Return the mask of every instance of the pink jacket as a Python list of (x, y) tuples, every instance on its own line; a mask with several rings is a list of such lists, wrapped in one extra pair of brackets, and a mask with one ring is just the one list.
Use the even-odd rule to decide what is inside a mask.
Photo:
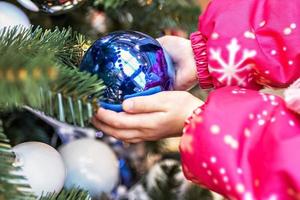
[[(200, 18), (199, 31), (191, 35), (191, 39), (197, 65), (199, 83), (202, 88), (217, 88), (210, 94), (206, 103), (201, 107), (195, 110), (194, 114), (187, 120), (180, 146), (184, 173), (188, 179), (219, 193), (230, 199), (245, 200), (277, 200), (300, 199), (300, 157), (297, 153), (300, 149), (300, 32), (300, 0), (212, 0), (206, 11)], [(293, 82), (294, 84), (286, 93), (286, 101), (279, 97), (262, 93), (257, 90), (265, 87), (288, 88)]]

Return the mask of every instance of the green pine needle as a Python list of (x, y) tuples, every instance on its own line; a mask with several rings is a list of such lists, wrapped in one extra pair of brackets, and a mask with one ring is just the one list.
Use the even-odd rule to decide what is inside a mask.
[(195, 0), (126, 0), (91, 0), (94, 6), (104, 7), (106, 15), (114, 22), (119, 25), (118, 29), (131, 30), (138, 30), (156, 37), (161, 36), (162, 31), (168, 28), (181, 28), (189, 32), (195, 31), (197, 26), (198, 18), (200, 11), (199, 7)]
[[(0, 90), (1, 94), (0, 105), (1, 107), (10, 108), (19, 105), (30, 103), (34, 105), (39, 103), (38, 95), (33, 92), (40, 87), (47, 87), (47, 85), (51, 80), (55, 78), (54, 56), (52, 53), (47, 53), (46, 49), (40, 47), (40, 44), (36, 45), (34, 41), (39, 41), (38, 37), (33, 35), (38, 35), (37, 31), (32, 33), (36, 34), (31, 35), (31, 30), (28, 30), (17, 27), (10, 29), (5, 29), (1, 31), (0, 38)], [(51, 72), (54, 72), (54, 76), (51, 76)]]
[(98, 102), (102, 97), (105, 88), (103, 82), (98, 79), (97, 75), (92, 75), (87, 72), (82, 72), (77, 69), (75, 69), (64, 67), (60, 67), (60, 76), (51, 89), (51, 91), (47, 90), (41, 90), (41, 96), (43, 100), (44, 104), (37, 109), (42, 110), (48, 115), (56, 118), (63, 122), (67, 122), (74, 125), (84, 127), (88, 125), (91, 118), (93, 114), (98, 108)]
[[(147, 191), (148, 195), (151, 200), (170, 200), (168, 199), (177, 200), (194, 200), (198, 199), (205, 200), (213, 200), (212, 193), (208, 190), (202, 188), (194, 184), (186, 185), (186, 187), (182, 187), (184, 183), (184, 181), (178, 177), (178, 174), (181, 173), (181, 168), (179, 163), (175, 163), (171, 164), (164, 163), (160, 165), (163, 173), (158, 175), (160, 176), (155, 179), (156, 184)], [(143, 186), (147, 188), (147, 184), (145, 182)]]
[(91, 198), (88, 192), (80, 189), (78, 188), (72, 188), (74, 189), (66, 190), (67, 189), (62, 190), (59, 194), (49, 194), (45, 196), (40, 198), (40, 200), (91, 200)]

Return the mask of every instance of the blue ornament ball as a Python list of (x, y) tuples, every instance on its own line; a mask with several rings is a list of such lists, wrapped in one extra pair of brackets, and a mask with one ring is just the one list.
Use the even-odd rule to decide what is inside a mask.
[(131, 31), (122, 31), (118, 32), (115, 32), (99, 39), (90, 47), (84, 56), (80, 66), (81, 71), (87, 71), (93, 74), (97, 74), (99, 78), (103, 80), (106, 87), (104, 102), (110, 104), (121, 104), (124, 99), (136, 96), (140, 96), (152, 94), (161, 91), (172, 90), (175, 77), (175, 71), (173, 67), (172, 62), (165, 51), (158, 42), (158, 41), (149, 36), (139, 32)]

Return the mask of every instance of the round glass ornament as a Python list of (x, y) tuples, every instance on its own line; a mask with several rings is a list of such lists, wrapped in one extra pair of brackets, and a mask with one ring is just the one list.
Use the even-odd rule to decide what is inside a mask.
[(38, 142), (27, 142), (16, 145), (12, 150), (16, 155), (15, 166), (21, 167), (22, 173), (27, 179), (34, 193), (39, 197), (45, 194), (54, 192), (59, 193), (63, 187), (65, 179), (66, 173), (66, 169), (61, 155), (52, 147), (46, 144)]
[(121, 31), (119, 32), (115, 32), (99, 39), (90, 47), (84, 56), (80, 66), (81, 71), (87, 71), (93, 74), (97, 74), (99, 78), (103, 80), (106, 86), (105, 99), (102, 103), (103, 108), (108, 105), (109, 109), (117, 110), (119, 108), (112, 106), (121, 104), (126, 98), (148, 95), (165, 90), (172, 90), (175, 77), (175, 71), (170, 58), (158, 42), (158, 41), (149, 36), (139, 32), (131, 31)]
[(24, 28), (29, 28), (31, 24), (30, 23), (29, 19), (25, 13), (19, 8), (12, 4), (4, 1), (0, 1), (0, 35), (4, 28), (7, 27), (21, 26)]
[(36, 12), (41, 11), (45, 13), (52, 14), (59, 14), (67, 12), (76, 8), (84, 2), (87, 0), (17, 0), (20, 4), (29, 10)]
[(117, 184), (119, 179), (119, 164), (116, 156), (112, 149), (104, 142), (92, 139), (80, 139), (63, 145), (58, 149), (64, 161), (67, 170), (67, 174), (65, 182), (65, 186), (68, 190), (74, 187), (78, 187), (88, 191), (91, 196), (95, 199), (100, 199), (102, 193), (109, 194)]

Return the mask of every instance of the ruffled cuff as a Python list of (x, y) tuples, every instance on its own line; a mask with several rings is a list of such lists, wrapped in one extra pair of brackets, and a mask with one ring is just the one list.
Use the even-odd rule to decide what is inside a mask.
[(202, 33), (198, 31), (199, 32), (192, 33), (190, 37), (194, 54), (195, 60), (196, 61), (197, 73), (198, 78), (200, 87), (204, 89), (209, 89), (214, 87), (211, 76), (208, 69), (208, 65), (207, 50), (206, 45), (207, 39)]

